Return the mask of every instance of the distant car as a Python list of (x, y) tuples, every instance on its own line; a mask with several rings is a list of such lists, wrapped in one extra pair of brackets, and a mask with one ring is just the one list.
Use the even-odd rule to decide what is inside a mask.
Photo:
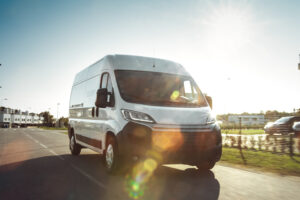
[(268, 134), (276, 134), (274, 133), (286, 134), (294, 132), (293, 127), (294, 123), (296, 122), (300, 122), (300, 117), (292, 116), (286, 116), (288, 117), (283, 117), (272, 123), (268, 123), (264, 128), (265, 132)]
[(295, 134), (295, 135), (300, 136), (300, 122), (296, 122), (296, 124), (295, 122), (293, 126), (293, 130)]

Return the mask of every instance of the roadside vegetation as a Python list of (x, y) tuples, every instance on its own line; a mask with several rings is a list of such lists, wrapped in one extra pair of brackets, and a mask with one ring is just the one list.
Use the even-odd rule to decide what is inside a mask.
[(275, 172), (284, 175), (293, 175), (300, 176), (300, 157), (299, 155), (292, 157), (288, 155), (280, 154), (274, 154), (270, 152), (253, 151), (247, 150), (243, 150), (243, 154), (246, 164), (242, 158), (239, 149), (235, 148), (229, 148), (223, 147), (223, 153), (221, 159), (221, 163), (225, 163), (237, 165), (238, 167), (247, 168), (254, 168), (269, 172)]
[[(261, 134), (265, 134), (264, 130), (262, 129), (242, 129), (241, 132), (242, 135), (252, 135)], [(227, 134), (239, 134), (240, 130), (238, 129), (222, 129), (222, 133)]]
[(45, 130), (66, 130), (67, 132), (67, 128), (65, 127), (61, 128), (63, 127), (51, 127), (41, 126), (43, 127), (38, 127)]
[(62, 132), (60, 133), (67, 134), (68, 134), (68, 128), (61, 128), (53, 127), (41, 126), (38, 128), (46, 130), (51, 130), (49, 131), (53, 130), (57, 130), (55, 131), (59, 130)]

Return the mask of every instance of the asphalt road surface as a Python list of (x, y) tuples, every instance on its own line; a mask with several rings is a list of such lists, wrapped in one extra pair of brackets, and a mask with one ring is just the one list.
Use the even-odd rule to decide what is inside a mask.
[(174, 165), (162, 166), (157, 169), (145, 184), (141, 185), (132, 185), (132, 178), (127, 174), (108, 175), (101, 160), (101, 156), (87, 149), (82, 150), (80, 156), (74, 156), (70, 155), (68, 147), (68, 137), (60, 131), (49, 131), (32, 128), (25, 129), (0, 129), (0, 200), (21, 199), (35, 199), (39, 200), (48, 199), (53, 199), (57, 200), (62, 199), (80, 199), (84, 200), (117, 199), (124, 200), (128, 199), (167, 200), (190, 199), (287, 199), (300, 199), (300, 177), (286, 176), (281, 176), (273, 174), (259, 173), (218, 165), (210, 171), (200, 172), (193, 166), (181, 165)]

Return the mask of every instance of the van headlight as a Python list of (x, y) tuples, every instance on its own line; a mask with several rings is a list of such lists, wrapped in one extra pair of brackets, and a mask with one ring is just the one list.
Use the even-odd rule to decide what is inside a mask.
[(150, 123), (155, 123), (154, 119), (150, 116), (147, 114), (139, 112), (129, 110), (121, 109), (121, 112), (124, 118), (125, 119), (131, 121), (143, 122)]

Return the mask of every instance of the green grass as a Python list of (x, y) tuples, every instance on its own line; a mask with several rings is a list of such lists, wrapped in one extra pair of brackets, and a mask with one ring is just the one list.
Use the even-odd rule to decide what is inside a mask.
[(226, 163), (235, 164), (244, 167), (249, 167), (258, 168), (264, 171), (273, 172), (288, 175), (295, 175), (300, 176), (300, 156), (294, 156), (295, 161), (288, 155), (272, 154), (274, 153), (257, 151), (244, 150), (242, 151), (244, 155), (246, 162), (246, 166), (241, 157), (239, 150), (235, 148), (223, 148), (223, 153), (221, 159), (221, 163)]
[(68, 128), (64, 128), (50, 127), (38, 127), (45, 130), (68, 130)]
[[(242, 129), (242, 134), (245, 135), (252, 135), (261, 134), (265, 134), (264, 130), (260, 129)], [(239, 134), (239, 131), (241, 130), (237, 129), (222, 129), (222, 133), (229, 134)]]

